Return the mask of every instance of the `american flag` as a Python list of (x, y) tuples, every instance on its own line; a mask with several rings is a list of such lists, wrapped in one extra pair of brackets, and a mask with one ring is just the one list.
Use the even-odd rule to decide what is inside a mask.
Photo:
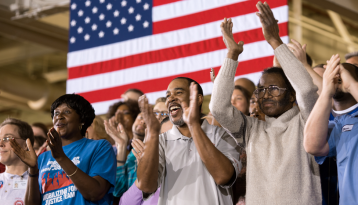
[[(211, 93), (213, 85), (210, 80), (210, 68), (214, 68), (217, 73), (226, 55), (227, 51), (222, 39), (220, 24), (225, 17), (231, 17), (234, 24), (233, 33), (236, 40), (241, 40), (245, 42), (244, 51), (239, 58), (240, 63), (236, 76), (245, 77), (257, 82), (263, 69), (272, 66), (273, 58), (273, 50), (264, 39), (260, 22), (256, 14), (256, 0), (72, 0), (70, 6), (70, 25), (69, 40), (67, 93), (76, 93), (81, 95), (91, 102), (97, 114), (105, 113), (110, 105), (119, 100), (121, 95), (129, 88), (136, 88), (144, 91), (152, 104), (159, 97), (164, 97), (168, 85), (173, 78), (181, 76), (192, 78), (201, 84), (205, 95)], [(277, 20), (279, 20), (280, 34), (284, 42), (288, 42), (288, 11), (287, 0), (267, 0)]]

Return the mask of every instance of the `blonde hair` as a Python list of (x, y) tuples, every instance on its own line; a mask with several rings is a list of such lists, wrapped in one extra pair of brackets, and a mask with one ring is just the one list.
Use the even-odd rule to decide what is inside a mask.
[(160, 97), (156, 100), (155, 105), (161, 102), (165, 102), (164, 103), (166, 102), (166, 98), (164, 97)]
[(95, 134), (98, 139), (104, 139), (108, 141), (112, 144), (113, 141), (114, 143), (114, 140), (106, 133), (104, 125), (104, 121), (101, 117), (97, 116), (94, 119), (92, 124), (94, 131)]

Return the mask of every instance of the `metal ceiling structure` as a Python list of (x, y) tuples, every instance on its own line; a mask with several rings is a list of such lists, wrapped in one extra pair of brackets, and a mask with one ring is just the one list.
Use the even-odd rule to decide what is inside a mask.
[[(49, 110), (49, 106), (55, 98), (65, 93), (67, 74), (66, 61), (68, 46), (69, 0), (0, 0), (0, 122), (9, 116), (22, 119), (30, 123), (38, 121), (50, 124), (51, 120)], [(333, 53), (340, 53), (343, 59), (344, 54), (358, 49), (358, 1), (354, 0), (289, 0), (289, 30), (290, 38), (298, 40), (302, 43), (308, 43), (307, 51), (316, 64), (325, 62)], [(203, 108), (207, 110), (210, 96), (205, 98)]]

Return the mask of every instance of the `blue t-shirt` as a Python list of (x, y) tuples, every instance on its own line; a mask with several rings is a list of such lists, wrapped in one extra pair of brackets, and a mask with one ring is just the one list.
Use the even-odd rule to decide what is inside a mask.
[[(42, 204), (43, 205), (53, 204), (60, 205), (66, 205), (70, 204), (83, 205), (95, 204), (102, 205), (112, 205), (113, 195), (112, 195), (114, 188), (116, 176), (116, 159), (112, 147), (108, 141), (104, 140), (92, 140), (85, 138), (81, 139), (63, 147), (64, 152), (69, 159), (81, 170), (92, 177), (99, 176), (108, 181), (112, 185), (106, 195), (100, 200), (96, 202), (92, 202), (85, 199), (75, 186), (71, 180), (62, 169), (55, 159), (51, 156), (51, 151), (48, 151), (40, 155), (38, 159), (39, 177), (38, 182), (39, 182)], [(97, 187), (93, 187), (95, 190)]]
[(335, 125), (330, 134), (328, 142), (329, 146), (329, 152), (328, 156), (336, 156), (337, 162), (338, 176), (340, 195), (340, 204), (358, 204), (358, 176), (357, 172), (358, 168), (358, 112), (355, 113), (337, 116), (333, 122)]

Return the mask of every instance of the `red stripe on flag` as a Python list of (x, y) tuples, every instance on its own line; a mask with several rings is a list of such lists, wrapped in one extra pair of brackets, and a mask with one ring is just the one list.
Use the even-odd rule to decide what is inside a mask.
[[(203, 83), (210, 82), (210, 69), (203, 70), (190, 73), (186, 73), (178, 75), (162, 78), (155, 79), (131, 84), (104, 89), (83, 93), (78, 93), (86, 99), (91, 103), (93, 103), (112, 100), (121, 98), (121, 94), (123, 94), (127, 89), (131, 88), (135, 88), (139, 89), (145, 93), (149, 93), (164, 90), (166, 90), (168, 85), (174, 78), (179, 77), (186, 77), (191, 78), (195, 80), (199, 83)], [(246, 61), (240, 62), (235, 76), (242, 75), (262, 71), (264, 68), (271, 67), (273, 63), (273, 56), (265, 57)], [(214, 71), (219, 72), (220, 67), (216, 67)], [(163, 92), (163, 97), (165, 94)]]
[[(221, 20), (226, 17), (231, 17), (243, 15), (256, 12), (259, 10), (256, 7), (257, 1), (250, 0), (229, 5), (217, 8), (196, 13), (188, 15), (156, 22), (153, 22), (153, 34), (157, 34), (171, 31), (186, 28), (208, 23), (216, 21)], [(271, 6), (269, 7), (274, 8), (282, 6), (287, 5), (287, 0), (265, 0)]]
[[(165, 49), (158, 50), (134, 55), (116, 59), (86, 65), (74, 67), (68, 69), (68, 79), (72, 79), (105, 73), (124, 69), (148, 64), (161, 62), (176, 59), (200, 54), (217, 50), (224, 49), (225, 47), (221, 36), (216, 38), (210, 39), (203, 41), (198, 42)], [(262, 28), (236, 33), (234, 35), (235, 40), (242, 40), (246, 44), (264, 40), (264, 37), (262, 33)], [(288, 35), (287, 25), (287, 21), (286, 23), (279, 24), (280, 34), (282, 36)]]
[(172, 3), (179, 1), (182, 1), (180, 0), (153, 0), (153, 7), (162, 5)]

